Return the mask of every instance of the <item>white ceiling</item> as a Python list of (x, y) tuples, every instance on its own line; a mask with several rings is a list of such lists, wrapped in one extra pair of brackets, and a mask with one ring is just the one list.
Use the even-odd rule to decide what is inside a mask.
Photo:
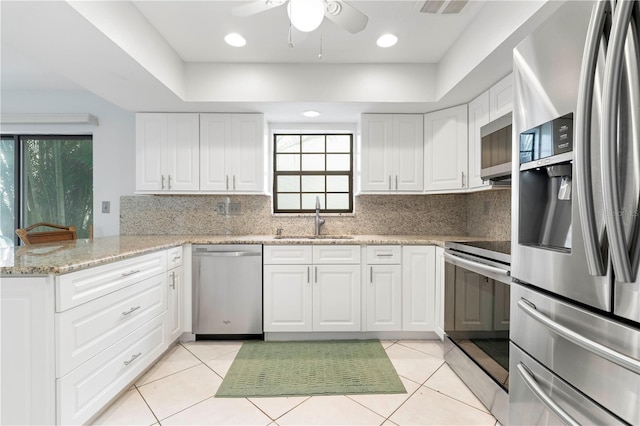
[[(299, 114), (303, 109), (317, 109), (323, 113), (317, 121), (332, 122), (356, 121), (361, 112), (426, 112), (468, 101), (508, 73), (511, 67), (511, 49), (527, 32), (560, 4), (551, 7), (544, 1), (470, 1), (459, 15), (431, 15), (418, 12), (423, 1), (385, 0), (348, 2), (369, 17), (367, 28), (354, 35), (325, 18), (320, 29), (308, 34), (293, 30), (294, 49), (288, 46), (289, 25), (285, 5), (248, 17), (233, 16), (232, 8), (251, 2), (243, 1), (15, 1), (2, 0), (0, 4), (1, 20), (0, 82), (2, 90), (87, 90), (127, 110), (138, 111), (264, 112), (269, 121), (288, 122), (310, 121)], [(396, 34), (400, 41), (393, 48), (381, 49), (374, 44), (378, 36), (389, 31)], [(229, 32), (240, 32), (247, 40), (247, 46), (236, 49), (225, 44), (222, 37)], [(321, 32), (323, 58), (318, 59)]]

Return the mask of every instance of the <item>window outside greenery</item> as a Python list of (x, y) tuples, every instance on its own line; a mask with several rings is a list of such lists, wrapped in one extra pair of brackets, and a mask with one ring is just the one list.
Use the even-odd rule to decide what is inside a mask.
[[(0, 188), (2, 195), (0, 241), (0, 245), (10, 245), (16, 241), (15, 232), (16, 227), (26, 227), (38, 222), (45, 222), (76, 226), (78, 238), (88, 238), (93, 216), (93, 157), (91, 136), (3, 136), (0, 148)], [(15, 170), (18, 163), (20, 170)]]
[(349, 134), (275, 134), (274, 142), (274, 213), (290, 213), (315, 212), (316, 198), (320, 199), (321, 211), (332, 213), (353, 212), (353, 136)]

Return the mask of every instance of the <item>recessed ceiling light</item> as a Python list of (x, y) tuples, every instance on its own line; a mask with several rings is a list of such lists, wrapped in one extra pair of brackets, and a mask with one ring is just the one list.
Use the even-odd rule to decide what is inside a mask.
[(246, 45), (246, 40), (240, 34), (236, 33), (231, 33), (226, 35), (224, 39), (226, 43), (232, 46), (237, 47), (242, 47)]
[(393, 46), (397, 43), (398, 39), (396, 35), (390, 34), (385, 34), (378, 38), (377, 42), (377, 46), (385, 48)]
[(320, 116), (320, 112), (316, 111), (310, 110), (302, 113), (302, 115), (306, 117), (313, 118)]

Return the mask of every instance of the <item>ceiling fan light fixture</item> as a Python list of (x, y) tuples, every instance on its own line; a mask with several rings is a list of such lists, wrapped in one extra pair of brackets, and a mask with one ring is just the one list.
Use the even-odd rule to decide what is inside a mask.
[(317, 117), (321, 115), (320, 112), (312, 110), (308, 110), (308, 111), (303, 112), (302, 115), (309, 118), (313, 118)]
[(225, 42), (231, 46), (236, 47), (242, 47), (246, 45), (246, 40), (240, 34), (236, 33), (229, 33), (224, 38)]
[(287, 7), (288, 14), (291, 24), (297, 29), (303, 32), (310, 32), (318, 28), (324, 18), (325, 8), (322, 0), (289, 0)]
[(398, 37), (393, 34), (384, 34), (378, 38), (377, 43), (378, 47), (386, 48), (394, 46), (397, 42), (398, 41)]

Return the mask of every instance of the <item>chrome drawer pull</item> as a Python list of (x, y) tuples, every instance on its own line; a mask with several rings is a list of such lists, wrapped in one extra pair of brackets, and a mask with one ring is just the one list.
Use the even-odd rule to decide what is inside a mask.
[(181, 256), (177, 255), (175, 255), (172, 260), (172, 261), (176, 261), (181, 259)]
[(125, 277), (133, 275), (138, 273), (142, 271), (139, 270), (134, 270), (124, 273), (122, 273), (122, 277)]
[(584, 336), (556, 322), (539, 311), (533, 303), (525, 299), (520, 299), (517, 303), (519, 308), (532, 318), (560, 336), (590, 352), (595, 354), (619, 366), (640, 375), (640, 361), (607, 347)]
[(376, 254), (377, 257), (392, 257), (393, 255), (394, 254), (383, 253), (379, 253), (381, 254)]
[(140, 352), (136, 354), (131, 356), (132, 357), (128, 360), (123, 362), (125, 366), (127, 366), (133, 362), (136, 359), (143, 354)]
[(139, 305), (140, 306), (132, 307), (129, 311), (125, 312), (122, 312), (122, 315), (125, 316), (126, 316), (139, 309), (140, 309), (141, 306)]
[(580, 423), (577, 422), (556, 403), (540, 386), (535, 379), (532, 373), (522, 363), (518, 363), (517, 370), (525, 383), (540, 401), (562, 420), (566, 425), (575, 426), (580, 426)]

